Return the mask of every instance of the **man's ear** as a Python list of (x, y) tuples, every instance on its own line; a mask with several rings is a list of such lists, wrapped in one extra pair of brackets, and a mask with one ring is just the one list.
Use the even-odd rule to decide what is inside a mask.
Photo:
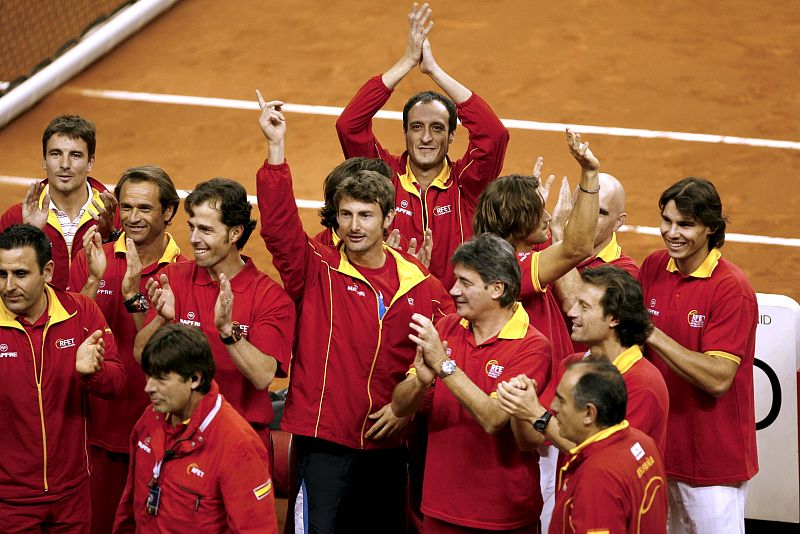
[(197, 388), (201, 383), (202, 374), (198, 372), (194, 372), (190, 378), (190, 386), (193, 390)]
[(583, 424), (586, 426), (590, 426), (596, 422), (597, 418), (598, 411), (596, 406), (592, 403), (587, 403), (584, 409), (583, 420)]
[(51, 283), (54, 271), (54, 261), (50, 259), (45, 265), (43, 269), (44, 278), (46, 283), (50, 284)]
[(387, 231), (393, 221), (394, 218), (396, 213), (394, 209), (391, 209), (384, 218), (383, 227), (385, 232), (386, 231)]
[(455, 128), (448, 133), (448, 144), (450, 144), (454, 141), (456, 133), (456, 132)]
[(92, 171), (93, 165), (95, 161), (95, 157), (93, 154), (89, 159), (87, 165), (87, 173)]
[(237, 225), (232, 227), (228, 229), (229, 235), (229, 241), (232, 243), (236, 243), (241, 237), (243, 233), (243, 225)]
[(623, 212), (618, 217), (614, 224), (613, 231), (618, 231), (620, 227), (626, 223), (627, 217), (627, 213)]
[(491, 298), (498, 301), (502, 298), (505, 288), (505, 284), (501, 281), (496, 281), (491, 284)]

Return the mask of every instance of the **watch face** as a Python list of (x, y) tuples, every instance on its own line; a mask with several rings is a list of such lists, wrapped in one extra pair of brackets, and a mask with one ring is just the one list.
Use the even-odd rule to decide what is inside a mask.
[(442, 375), (447, 376), (451, 375), (456, 369), (456, 364), (454, 360), (445, 360), (441, 366), (441, 371)]

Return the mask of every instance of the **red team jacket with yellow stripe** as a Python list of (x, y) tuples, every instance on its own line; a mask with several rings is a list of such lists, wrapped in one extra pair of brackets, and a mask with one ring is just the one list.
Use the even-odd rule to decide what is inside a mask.
[(667, 484), (663, 461), (653, 440), (642, 432), (629, 426), (626, 420), (594, 435), (570, 451), (571, 457), (558, 474), (554, 509), (549, 529), (549, 534), (658, 534), (666, 532), (667, 516)]
[[(51, 211), (48, 216), (48, 220), (43, 231), (52, 244), (51, 254), (55, 265), (51, 286), (64, 290), (69, 287), (69, 274), (71, 263), (83, 248), (83, 238), (88, 228), (95, 223), (88, 209), (82, 217), (74, 238), (71, 250), (69, 250), (63, 236), (60, 224), (55, 214)], [(22, 204), (18, 203), (10, 207), (0, 218), (0, 232), (15, 224), (22, 224)], [(101, 192), (107, 191), (106, 187), (100, 182), (90, 177), (86, 178), (92, 189), (93, 198), (102, 206), (103, 203), (99, 196)], [(115, 228), (120, 226), (118, 211), (115, 215)], [(46, 190), (40, 198), (39, 203), (41, 208)], [(93, 213), (94, 208), (90, 208)]]
[(380, 76), (374, 76), (362, 86), (344, 110), (335, 125), (345, 158), (360, 156), (381, 159), (394, 169), (395, 206), (396, 216), (391, 227), (399, 229), (402, 236), (408, 239), (415, 238), (420, 244), (426, 229), (431, 228), (434, 242), (429, 271), (440, 279), (446, 288), (450, 288), (455, 280), (450, 259), (457, 247), (472, 236), (472, 221), (477, 198), (490, 182), (498, 177), (501, 171), (510, 134), (485, 101), (474, 93), (470, 98), (456, 106), (457, 115), (469, 135), (469, 144), (463, 157), (453, 163), (448, 158), (442, 171), (422, 197), (419, 190), (419, 185), (408, 166), (408, 154), (393, 155), (380, 145), (372, 130), (372, 118), (389, 99), (393, 91), (386, 87)]
[[(0, 441), (0, 499), (27, 499), (29, 503), (53, 500), (87, 482), (89, 474), (86, 433), (86, 394), (91, 393), (109, 399), (121, 391), (125, 376), (124, 368), (118, 358), (114, 338), (99, 309), (93, 301), (79, 294), (64, 292), (45, 285), (48, 301), (41, 347), (34, 347), (28, 333), (12, 313), (0, 302), (0, 423), (2, 430)], [(105, 346), (104, 361), (100, 371), (88, 376), (80, 376), (75, 369), (77, 348), (96, 330), (102, 330)]]
[(381, 320), (378, 315), (379, 305), (374, 289), (348, 260), (342, 247), (323, 245), (305, 235), (294, 200), (289, 164), (273, 165), (265, 162), (256, 175), (262, 235), (288, 293), (298, 306), (298, 321), (295, 351), (291, 367), (292, 378), (281, 426), (287, 432), (324, 439), (355, 449), (375, 449), (401, 446), (400, 436), (376, 441), (366, 439), (364, 435), (372, 423), (367, 416), (390, 402), (394, 387), (403, 379), (414, 358), (416, 346), (409, 338), (411, 317), (416, 312), (436, 319), (453, 310), (452, 301), (438, 280), (408, 254), (386, 247), (386, 253), (393, 255), (397, 265), (400, 287)]
[[(114, 529), (115, 534), (196, 532), (206, 534), (235, 532), (242, 533), (277, 534), (277, 528), (272, 487), (266, 449), (253, 429), (220, 394), (216, 382), (212, 382), (211, 389), (201, 400), (187, 424), (173, 425), (164, 414), (157, 413), (150, 406), (145, 410), (130, 436), (130, 461), (127, 483), (117, 511)], [(157, 484), (161, 489), (157, 515), (148, 515), (145, 506), (149, 491), (148, 485), (154, 475), (155, 463), (162, 461)], [(165, 452), (171, 448), (176, 454), (164, 462)]]

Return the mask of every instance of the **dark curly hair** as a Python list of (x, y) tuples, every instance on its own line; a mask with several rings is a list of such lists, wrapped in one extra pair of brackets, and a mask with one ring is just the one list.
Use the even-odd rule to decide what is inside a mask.
[(238, 250), (243, 249), (256, 225), (256, 221), (250, 218), (252, 207), (248, 200), (246, 189), (236, 181), (225, 178), (214, 178), (198, 184), (185, 200), (184, 205), (185, 211), (192, 217), (194, 213), (194, 207), (207, 203), (220, 213), (221, 222), (229, 228), (239, 225), (243, 227), (242, 236), (235, 242)]
[(713, 183), (702, 178), (694, 177), (687, 177), (666, 189), (662, 194), (659, 200), (659, 207), (662, 212), (669, 201), (674, 200), (677, 208), (680, 213), (698, 220), (712, 231), (708, 239), (709, 251), (713, 248), (721, 248), (724, 244), (727, 219), (722, 212), (722, 203), (719, 195)]

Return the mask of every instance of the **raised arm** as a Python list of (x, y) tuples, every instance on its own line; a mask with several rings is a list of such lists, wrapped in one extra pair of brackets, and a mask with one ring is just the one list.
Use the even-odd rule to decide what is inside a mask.
[(290, 171), (285, 159), (286, 120), (281, 110), (282, 102), (277, 100), (266, 102), (259, 90), (256, 95), (261, 109), (259, 124), (268, 144), (268, 157), (256, 174), (257, 196), (261, 226), (261, 235), (267, 248), (273, 257), (273, 263), (279, 273), (286, 291), (295, 303), (301, 298), (308, 278), (309, 254), (308, 238), (303, 228), (295, 202)]
[(148, 315), (151, 319), (137, 334), (135, 340), (133, 354), (135, 360), (140, 363), (143, 350), (152, 335), (163, 325), (174, 321), (175, 317), (175, 299), (174, 294), (170, 286), (168, 276), (162, 273), (157, 280), (152, 278), (148, 280), (146, 285), (151, 306)]
[(568, 222), (564, 231), (564, 239), (541, 251), (539, 259), (539, 280), (541, 288), (562, 276), (592, 254), (594, 238), (599, 214), (599, 162), (590, 149), (588, 143), (582, 143), (580, 135), (567, 128), (567, 143), (571, 153), (581, 166), (581, 175), (578, 194)]
[(422, 59), (423, 44), (433, 25), (433, 21), (429, 21), (432, 11), (426, 2), (421, 6), (414, 2), (411, 11), (408, 15), (408, 31), (406, 49), (400, 60), (383, 74), (381, 78), (384, 84), (388, 89), (393, 90), (401, 80), (419, 64)]

